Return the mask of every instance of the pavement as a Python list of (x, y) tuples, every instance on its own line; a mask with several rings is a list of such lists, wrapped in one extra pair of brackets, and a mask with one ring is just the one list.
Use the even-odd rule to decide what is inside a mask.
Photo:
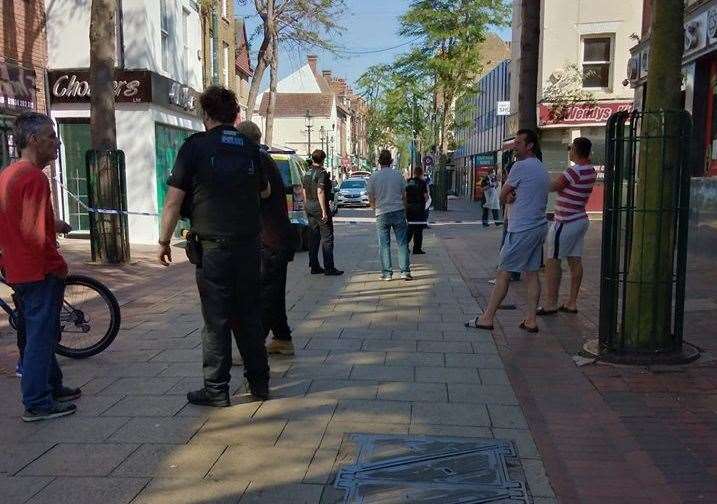
[(17, 378), (9, 374), (15, 358), (14, 335), (1, 327), (0, 352), (7, 373), (0, 377), (0, 489), (2, 503), (213, 503), (217, 502), (318, 503), (344, 502), (344, 493), (331, 485), (337, 469), (354, 458), (345, 441), (350, 433), (454, 436), (512, 440), (519, 453), (517, 477), (525, 483), (538, 504), (556, 502), (539, 456), (491, 333), (464, 329), (463, 322), (479, 308), (437, 235), (428, 234), (425, 246), (430, 253), (415, 260), (413, 282), (380, 282), (375, 232), (370, 224), (337, 224), (337, 265), (347, 271), (343, 277), (309, 276), (304, 253), (291, 264), (287, 292), (290, 322), (297, 351), (296, 357), (271, 358), (273, 399), (266, 402), (249, 402), (239, 368), (233, 368), (233, 407), (219, 410), (187, 405), (185, 392), (201, 386), (200, 312), (191, 266), (182, 261), (167, 269), (153, 265), (152, 248), (133, 248), (134, 264), (118, 269), (88, 265), (86, 242), (63, 241), (62, 246), (74, 270), (98, 277), (115, 291), (123, 309), (121, 334), (108, 350), (86, 361), (61, 358), (66, 384), (83, 387), (76, 416), (30, 425), (19, 420), (22, 409)]
[[(14, 335), (0, 323), (0, 442), (0, 493), (3, 503), (330, 503), (344, 502), (344, 494), (332, 484), (338, 469), (356, 461), (349, 442), (352, 433), (482, 438), (512, 441), (517, 452), (513, 473), (536, 504), (566, 503), (717, 502), (717, 368), (711, 358), (715, 346), (705, 319), (713, 311), (714, 291), (709, 289), (710, 275), (692, 271), (686, 337), (706, 350), (705, 356), (692, 365), (666, 369), (597, 365), (577, 366), (572, 358), (585, 340), (596, 336), (599, 263), (599, 222), (590, 230), (584, 291), (579, 315), (540, 320), (541, 332), (532, 336), (518, 330), (520, 311), (501, 311), (494, 333), (464, 329), (463, 322), (476, 314), (491, 290), (500, 228), (433, 226), (425, 234), (426, 255), (413, 257), (415, 282), (379, 282), (375, 234), (370, 224), (337, 224), (337, 265), (347, 271), (343, 277), (309, 276), (304, 253), (291, 264), (286, 299), (298, 355), (271, 359), (273, 399), (265, 402), (249, 402), (239, 368), (233, 368), (233, 407), (222, 409), (201, 408), (186, 404), (185, 392), (201, 385), (200, 315), (192, 268), (175, 248), (178, 263), (167, 269), (154, 264), (151, 248), (133, 247), (133, 264), (118, 269), (89, 265), (86, 242), (64, 241), (62, 246), (75, 271), (95, 275), (111, 287), (122, 304), (123, 326), (115, 343), (102, 354), (86, 360), (61, 359), (67, 384), (83, 387), (75, 416), (39, 424), (21, 423), (18, 380), (9, 372), (15, 361)], [(479, 214), (477, 206), (450, 199), (448, 212), (431, 212), (437, 220), (475, 220)], [(508, 296), (520, 308), (520, 283)], [(367, 216), (366, 212), (341, 210), (341, 214)]]

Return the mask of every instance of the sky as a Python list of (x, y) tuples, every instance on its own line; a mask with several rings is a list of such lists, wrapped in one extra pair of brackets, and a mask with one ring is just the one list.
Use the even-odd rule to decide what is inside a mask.
[[(315, 50), (310, 52), (318, 55), (319, 59), (318, 66), (320, 70), (331, 70), (334, 76), (344, 78), (352, 85), (370, 65), (392, 62), (395, 57), (409, 50), (410, 39), (402, 38), (397, 34), (399, 27), (399, 17), (407, 10), (410, 0), (346, 0), (347, 8), (339, 23), (346, 28), (339, 36), (333, 36), (334, 41), (345, 53), (335, 55), (327, 52)], [(306, 63), (307, 52), (302, 53), (280, 49), (279, 74), (280, 79), (294, 72)], [(247, 25), (247, 32), (250, 37), (260, 21), (254, 10), (253, 0), (243, 5), (237, 3), (236, 12), (237, 17), (245, 17)], [(249, 41), (252, 48), (252, 63), (256, 62), (256, 52), (261, 42), (260, 34)], [(504, 40), (510, 39), (510, 29), (502, 29), (497, 31)], [(261, 90), (268, 86), (268, 72)], [(346, 54), (350, 52), (370, 52), (367, 54)]]

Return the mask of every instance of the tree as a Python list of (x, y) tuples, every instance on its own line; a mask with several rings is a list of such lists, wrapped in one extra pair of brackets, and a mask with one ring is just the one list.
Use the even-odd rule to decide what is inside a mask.
[(105, 150), (116, 149), (116, 124), (114, 110), (115, 104), (114, 83), (115, 47), (115, 31), (117, 0), (92, 0), (90, 30), (90, 70), (91, 104), (90, 108), (91, 136), (92, 148), (96, 150)]
[[(121, 183), (123, 166), (117, 150), (116, 135), (114, 78), (117, 0), (92, 0), (89, 38), (90, 46), (90, 122), (92, 154), (88, 168), (88, 185), (90, 201), (96, 208), (122, 209), (124, 197)], [(90, 213), (92, 256), (95, 261), (111, 264), (127, 262), (131, 258), (127, 238), (127, 216), (118, 214)]]
[(537, 94), (539, 59), (540, 29), (540, 12), (541, 0), (520, 0), (521, 33), (520, 48), (518, 103), (518, 121), (519, 127), (537, 131)]
[[(294, 49), (319, 48), (327, 50), (335, 50), (334, 44), (328, 40), (327, 35), (342, 30), (336, 21), (344, 7), (344, 0), (253, 0), (256, 12), (261, 19), (262, 42), (259, 48), (254, 72), (250, 86), (247, 108), (249, 115), (253, 114), (261, 83), (266, 69), (271, 67), (278, 54), (278, 46), (282, 45)], [(276, 61), (276, 71), (278, 71), (278, 61)], [(269, 122), (274, 118), (266, 117)], [(250, 0), (241, 0), (244, 4)]]
[[(653, 211), (673, 199), (672, 172), (679, 168), (678, 163), (681, 138), (677, 121), (663, 120), (647, 116), (642, 124), (638, 180), (636, 190), (636, 207), (628, 282), (624, 331), (626, 339), (633, 348), (648, 349), (653, 335), (661, 347), (669, 347), (672, 338), (671, 329), (672, 298), (671, 293), (674, 253), (673, 241), (674, 231), (672, 216)], [(681, 110), (681, 71), (683, 44), (684, 0), (655, 0), (653, 4), (647, 89), (645, 112), (675, 112)], [(641, 279), (657, 277), (659, 287), (640, 283)]]
[(368, 108), (367, 121), (367, 137), (371, 161), (375, 160), (375, 155), (378, 150), (389, 147), (402, 147), (405, 142), (410, 142), (415, 138), (424, 140), (424, 144), (430, 144), (432, 139), (428, 137), (432, 133), (430, 113), (433, 102), (431, 98), (432, 89), (426, 81), (408, 79), (391, 65), (381, 64), (370, 67), (357, 81), (358, 94), (365, 99)]
[(544, 103), (550, 106), (550, 116), (549, 121), (557, 123), (564, 119), (570, 108), (576, 103), (583, 103), (589, 105), (594, 105), (595, 97), (593, 93), (583, 88), (583, 78), (596, 76), (594, 71), (584, 71), (576, 64), (568, 64), (565, 68), (554, 72), (550, 77), (543, 91), (542, 99)]
[(482, 70), (481, 46), (490, 27), (506, 25), (508, 21), (509, 9), (503, 0), (414, 0), (406, 13), (401, 18), (400, 35), (417, 39), (418, 47), (397, 61), (397, 69), (409, 79), (419, 79), (431, 83), (433, 90), (433, 112), (436, 128), (435, 134), (440, 152), (445, 152), (454, 117), (454, 104), (464, 96), (475, 93), (476, 78)]

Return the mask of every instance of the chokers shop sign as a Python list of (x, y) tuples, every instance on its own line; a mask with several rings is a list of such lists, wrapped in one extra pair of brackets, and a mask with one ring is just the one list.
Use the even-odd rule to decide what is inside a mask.
[[(145, 70), (126, 70), (116, 69), (113, 86), (116, 101), (120, 103), (152, 103), (191, 114), (197, 114), (198, 92), (188, 86), (153, 72)], [(88, 69), (58, 70), (49, 72), (49, 84), (52, 104), (71, 103), (89, 103), (91, 94), (90, 78)]]

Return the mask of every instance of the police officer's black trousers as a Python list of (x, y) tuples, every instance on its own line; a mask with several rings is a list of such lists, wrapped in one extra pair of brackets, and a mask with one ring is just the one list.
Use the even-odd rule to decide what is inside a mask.
[(262, 248), (262, 255), (261, 304), (262, 308), (261, 315), (265, 338), (271, 330), (274, 338), (278, 340), (291, 341), (291, 332), (288, 324), (286, 312), (286, 284), (289, 253), (285, 251)]
[(196, 276), (205, 324), (202, 337), (204, 383), (209, 393), (224, 393), (228, 391), (232, 361), (231, 350), (231, 335), (233, 331), (245, 368), (245, 377), (252, 383), (269, 382), (269, 369), (260, 312), (260, 245), (258, 237), (249, 237), (229, 243), (219, 243), (212, 241), (202, 241), (203, 254), (201, 267), (197, 267)]
[(323, 268), (328, 271), (335, 269), (333, 253), (334, 245), (334, 233), (333, 222), (330, 216), (326, 221), (322, 221), (320, 217), (313, 214), (307, 214), (308, 218), (310, 239), (309, 248), (309, 265), (312, 270), (321, 269), (318, 259), (318, 255), (319, 247), (321, 246), (324, 264)]

